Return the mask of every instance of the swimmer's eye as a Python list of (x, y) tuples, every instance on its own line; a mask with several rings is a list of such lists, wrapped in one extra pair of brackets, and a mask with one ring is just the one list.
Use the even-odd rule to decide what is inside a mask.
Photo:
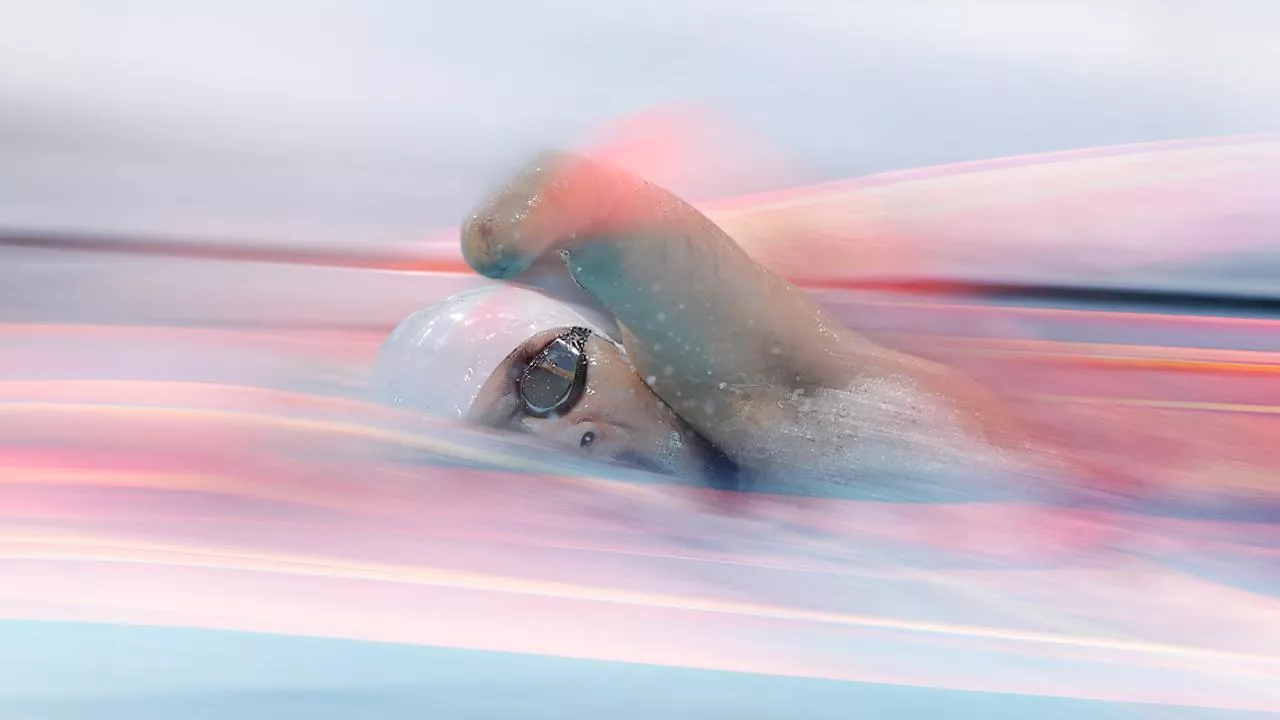
[(547, 345), (526, 367), (517, 380), (517, 391), (526, 413), (534, 417), (544, 417), (563, 414), (571, 410), (581, 396), (586, 384), (587, 364), (585, 344), (590, 332), (584, 328), (571, 328)]
[(580, 443), (580, 448), (586, 449), (593, 445), (596, 439), (596, 434), (592, 431), (587, 431), (582, 436)]

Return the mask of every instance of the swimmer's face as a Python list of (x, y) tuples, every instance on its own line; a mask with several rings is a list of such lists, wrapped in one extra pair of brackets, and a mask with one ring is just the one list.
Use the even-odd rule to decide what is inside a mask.
[(643, 381), (619, 347), (595, 334), (565, 330), (551, 330), (532, 337), (510, 354), (487, 380), (477, 398), (467, 419), (491, 427), (529, 433), (595, 458), (667, 474), (701, 476), (711, 472), (715, 459), (709, 445), (686, 425)]

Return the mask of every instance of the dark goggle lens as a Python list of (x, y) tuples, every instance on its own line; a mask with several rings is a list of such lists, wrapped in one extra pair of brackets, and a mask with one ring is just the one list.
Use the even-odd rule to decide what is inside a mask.
[(577, 398), (585, 382), (585, 358), (582, 348), (586, 336), (567, 336), (555, 339), (528, 367), (520, 379), (520, 395), (528, 410), (535, 414), (548, 414), (567, 410)]

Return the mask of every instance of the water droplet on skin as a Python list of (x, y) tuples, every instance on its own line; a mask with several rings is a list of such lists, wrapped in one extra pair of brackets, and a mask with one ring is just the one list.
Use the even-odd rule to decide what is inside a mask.
[(673, 374), (674, 370), (673, 366), (667, 364), (663, 370), (664, 375), (669, 375)]
[(727, 389), (727, 383), (722, 381), (718, 385), (718, 389), (723, 390)]
[(678, 304), (678, 309), (683, 310), (685, 309), (685, 305), (683, 303), (679, 303), (681, 304)]
[(659, 322), (664, 322), (666, 319), (666, 314), (663, 312), (659, 312), (656, 317)]
[(645, 378), (645, 382), (650, 385), (654, 385), (656, 382), (656, 376), (650, 375)]

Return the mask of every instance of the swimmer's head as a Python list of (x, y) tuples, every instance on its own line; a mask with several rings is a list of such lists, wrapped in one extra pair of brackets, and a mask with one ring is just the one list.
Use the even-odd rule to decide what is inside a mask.
[(723, 458), (668, 407), (637, 374), (620, 342), (615, 321), (590, 307), (560, 301), (534, 290), (513, 286), (495, 286), (464, 292), (420, 311), (401, 322), (381, 349), (374, 387), (383, 401), (415, 411), (533, 435), (599, 459), (668, 474), (718, 477), (725, 471)]

